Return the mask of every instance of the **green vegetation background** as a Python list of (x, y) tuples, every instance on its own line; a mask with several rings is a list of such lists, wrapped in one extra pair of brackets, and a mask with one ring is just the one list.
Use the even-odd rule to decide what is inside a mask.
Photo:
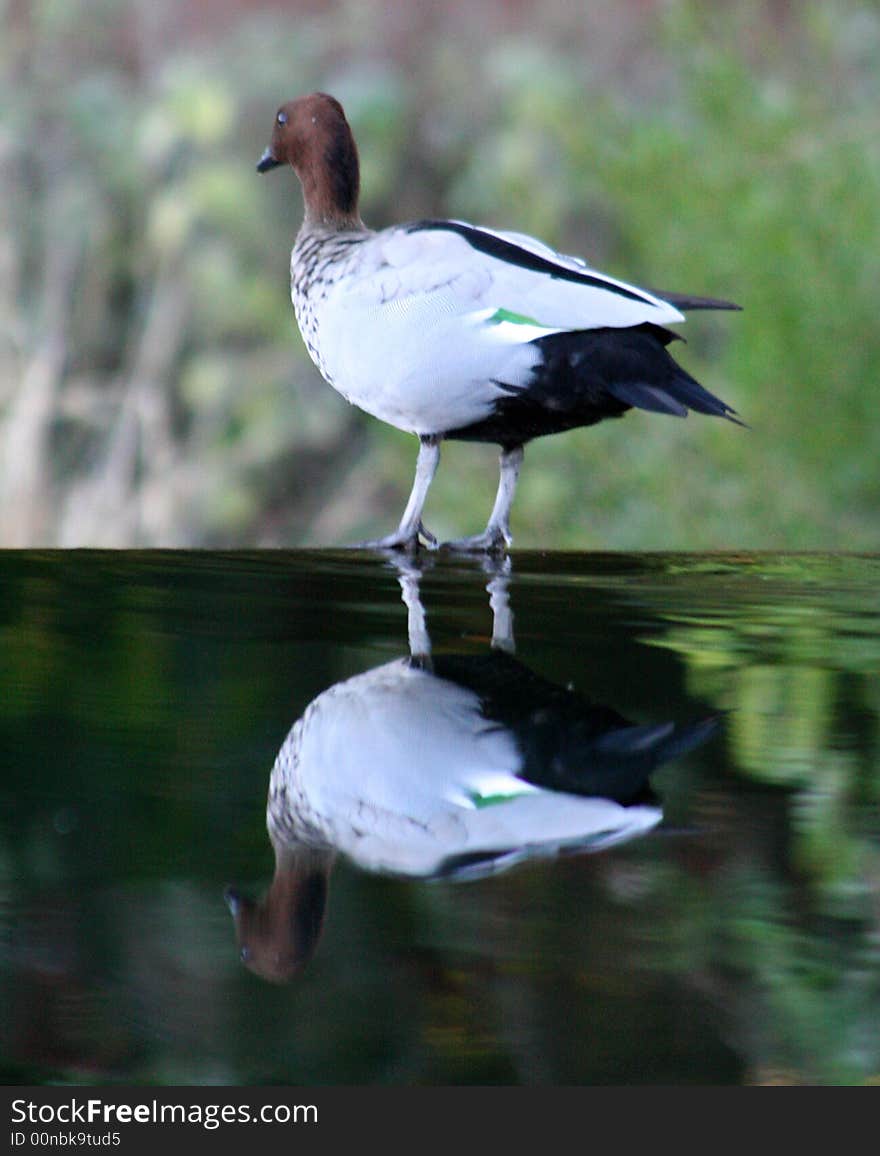
[[(316, 87), (334, 92), (345, 104), (362, 149), (364, 217), (372, 226), (443, 213), (534, 233), (616, 275), (660, 288), (733, 297), (745, 313), (691, 318), (679, 357), (703, 382), (738, 410), (751, 429), (695, 418), (682, 422), (644, 413), (530, 446), (513, 524), (518, 546), (699, 549), (733, 547), (877, 549), (880, 425), (875, 416), (880, 357), (876, 307), (880, 262), (880, 8), (874, 1), (610, 3), (468, 4), (172, 2), (168, 0), (0, 0), (0, 545), (334, 545), (392, 527), (412, 480), (414, 441), (356, 412), (322, 383), (306, 358), (287, 297), (288, 252), (302, 212), (297, 184), (287, 173), (261, 179), (254, 171), (278, 102)], [(493, 449), (451, 445), (430, 498), (427, 521), (440, 536), (481, 528), (495, 489)]]

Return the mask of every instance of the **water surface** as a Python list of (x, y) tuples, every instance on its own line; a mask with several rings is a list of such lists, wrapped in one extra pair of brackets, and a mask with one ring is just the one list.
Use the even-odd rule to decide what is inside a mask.
[[(880, 559), (854, 556), (514, 554), (507, 567), (440, 556), (412, 566), (357, 552), (151, 553), (8, 552), (0, 556), (0, 1052), (5, 1082), (314, 1083), (859, 1083), (880, 1080)], [(303, 868), (300, 828), (270, 842), (266, 807), (270, 772), (296, 721), (313, 705), (309, 767), (319, 767), (300, 815), (320, 796), (340, 845), (313, 831)], [(487, 848), (486, 823), (503, 814), (511, 783), (479, 776), (516, 751), (556, 821), (582, 824), (551, 839), (551, 819), (524, 819), (518, 845)], [(400, 838), (426, 805), (422, 784), (456, 766), (476, 767), (463, 811), (483, 825), (462, 845), (458, 819), (427, 822), (432, 850)], [(279, 959), (295, 940), (299, 955), (266, 980), (255, 963), (263, 948)], [(231, 907), (262, 918), (257, 939), (235, 928)], [(357, 817), (336, 789), (339, 781), (363, 786)]]

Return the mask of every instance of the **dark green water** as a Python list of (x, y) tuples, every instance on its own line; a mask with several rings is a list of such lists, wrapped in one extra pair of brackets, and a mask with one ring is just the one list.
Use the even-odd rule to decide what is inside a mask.
[[(432, 557), (403, 581), (388, 559), (354, 553), (3, 553), (0, 560), (0, 1060), (4, 1082), (313, 1083), (860, 1083), (880, 1081), (880, 561), (864, 557), (515, 554), (506, 574), (474, 561)], [(342, 855), (325, 865), (326, 894), (314, 908), (314, 936), (288, 983), (268, 983), (243, 965), (224, 891), (261, 900), (276, 868), (265, 820), (270, 769), (295, 720), (329, 688), (426, 648), (417, 669), (483, 671), (488, 655), (516, 665), (516, 696), (502, 696), (509, 726), (530, 743), (569, 688), (650, 731), (716, 717), (715, 732), (664, 760), (651, 778), (660, 823), (598, 851), (536, 856), (470, 881), (398, 877)], [(329, 749), (319, 786), (365, 759), (377, 715), (368, 702), (362, 731), (328, 724), (319, 738)], [(413, 783), (429, 758), (443, 762), (428, 697), (394, 742), (410, 746)], [(406, 765), (388, 790), (409, 793)], [(364, 771), (364, 793), (374, 789), (375, 759)], [(348, 827), (363, 837), (363, 815)]]

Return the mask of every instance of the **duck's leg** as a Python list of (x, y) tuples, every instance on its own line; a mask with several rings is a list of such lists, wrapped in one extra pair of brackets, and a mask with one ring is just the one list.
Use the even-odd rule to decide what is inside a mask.
[(418, 547), (420, 535), (425, 541), (429, 549), (437, 549), (437, 538), (422, 524), (421, 517), (428, 491), (440, 460), (440, 437), (432, 435), (420, 436), (420, 443), (413, 486), (405, 510), (398, 528), (395, 532), (382, 538), (356, 544), (361, 548), (414, 550)]
[(482, 534), (447, 542), (443, 545), (454, 550), (471, 551), (499, 552), (513, 543), (509, 525), (510, 513), (524, 453), (522, 445), (502, 449), (500, 461), (500, 479), (495, 501), (486, 529)]

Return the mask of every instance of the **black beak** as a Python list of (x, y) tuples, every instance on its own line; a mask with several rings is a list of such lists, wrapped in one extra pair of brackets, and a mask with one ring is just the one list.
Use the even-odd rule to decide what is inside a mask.
[(277, 159), (271, 151), (271, 147), (267, 147), (257, 164), (256, 168), (259, 173), (264, 173), (279, 166), (283, 163)]
[(243, 899), (240, 893), (234, 887), (230, 886), (224, 891), (224, 900), (232, 915), (236, 916), (243, 904)]

